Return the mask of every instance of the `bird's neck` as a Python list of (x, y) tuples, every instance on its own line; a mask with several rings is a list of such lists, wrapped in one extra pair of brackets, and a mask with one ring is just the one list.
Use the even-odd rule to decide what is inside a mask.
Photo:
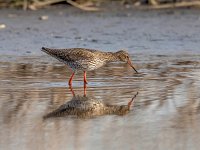
[(111, 52), (106, 52), (104, 58), (105, 58), (107, 62), (112, 62), (119, 61), (119, 59), (117, 55), (115, 54), (117, 53)]

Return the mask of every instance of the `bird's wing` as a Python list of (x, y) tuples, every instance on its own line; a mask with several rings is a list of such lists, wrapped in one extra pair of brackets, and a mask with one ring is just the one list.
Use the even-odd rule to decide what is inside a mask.
[(52, 56), (60, 60), (65, 61), (73, 62), (78, 60), (82, 60), (93, 59), (94, 57), (94, 53), (97, 51), (95, 50), (79, 48), (63, 49), (54, 49), (44, 48), (43, 46), (42, 51), (43, 51)]
[(65, 54), (65, 57), (70, 61), (85, 60), (89, 59), (93, 59), (95, 57), (94, 52), (94, 51), (89, 50), (91, 49), (80, 49), (77, 48), (73, 49), (68, 49)]

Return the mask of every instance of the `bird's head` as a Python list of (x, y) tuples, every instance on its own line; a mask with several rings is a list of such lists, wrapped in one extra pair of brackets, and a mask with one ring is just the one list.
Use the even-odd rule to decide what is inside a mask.
[(124, 50), (118, 50), (120, 51), (116, 52), (116, 55), (120, 61), (128, 63), (135, 71), (137, 73), (138, 73), (136, 69), (135, 68), (132, 63), (129, 55), (128, 52), (127, 52)]

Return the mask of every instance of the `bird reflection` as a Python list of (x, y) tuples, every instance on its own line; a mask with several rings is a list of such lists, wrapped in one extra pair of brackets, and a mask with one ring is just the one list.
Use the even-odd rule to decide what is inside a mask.
[(58, 117), (73, 116), (79, 118), (90, 118), (98, 116), (109, 115), (123, 115), (127, 114), (130, 110), (130, 107), (134, 104), (134, 100), (138, 94), (138, 91), (132, 98), (127, 104), (128, 105), (113, 105), (104, 103), (103, 101), (98, 99), (87, 96), (86, 95), (85, 91), (83, 96), (75, 95), (74, 91), (73, 90), (71, 86), (70, 89), (73, 95), (72, 99), (59, 107), (59, 108), (51, 112), (44, 116), (44, 120), (45, 119), (53, 117)]

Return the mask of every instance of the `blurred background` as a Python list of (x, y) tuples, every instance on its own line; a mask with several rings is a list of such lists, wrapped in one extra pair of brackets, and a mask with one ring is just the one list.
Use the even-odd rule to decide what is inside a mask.
[[(93, 11), (98, 10), (98, 8), (96, 7), (102, 6), (109, 3), (117, 2), (121, 4), (122, 5), (126, 5), (126, 7), (139, 7), (147, 5), (152, 7), (149, 8), (161, 8), (188, 7), (199, 7), (200, 5), (200, 1), (198, 0), (0, 0), (0, 6), (3, 7), (16, 7), (23, 8), (24, 10), (28, 9), (35, 10), (49, 5), (64, 4), (72, 5), (75, 7), (77, 7), (84, 10)], [(92, 8), (90, 6), (96, 6)]]
[[(159, 149), (164, 150), (199, 150), (200, 132), (200, 36), (200, 0), (194, 0), (64, 0), (0, 0), (0, 149), (7, 150), (20, 149), (18, 150), (37, 149), (60, 150), (64, 149), (81, 150), (109, 150), (113, 149), (138, 150), (146, 149), (151, 150)], [(97, 70), (88, 72), (87, 77), (89, 83), (86, 90), (86, 97), (84, 97), (83, 78), (83, 73), (79, 72), (74, 76), (73, 89), (76, 96), (84, 98), (83, 104), (92, 111), (78, 111), (78, 106), (74, 109), (75, 114), (66, 109), (62, 116), (43, 119), (46, 115), (70, 103), (75, 99), (67, 81), (72, 73), (67, 66), (42, 52), (40, 47), (59, 48), (69, 48), (80, 47), (112, 52), (122, 49), (126, 49), (140, 74), (135, 74), (134, 70), (124, 63), (110, 63)], [(95, 109), (86, 103), (100, 103), (103, 109)], [(107, 106), (120, 109), (116, 113), (103, 111), (108, 110)], [(130, 109), (127, 109), (128, 103), (138, 93)]]

